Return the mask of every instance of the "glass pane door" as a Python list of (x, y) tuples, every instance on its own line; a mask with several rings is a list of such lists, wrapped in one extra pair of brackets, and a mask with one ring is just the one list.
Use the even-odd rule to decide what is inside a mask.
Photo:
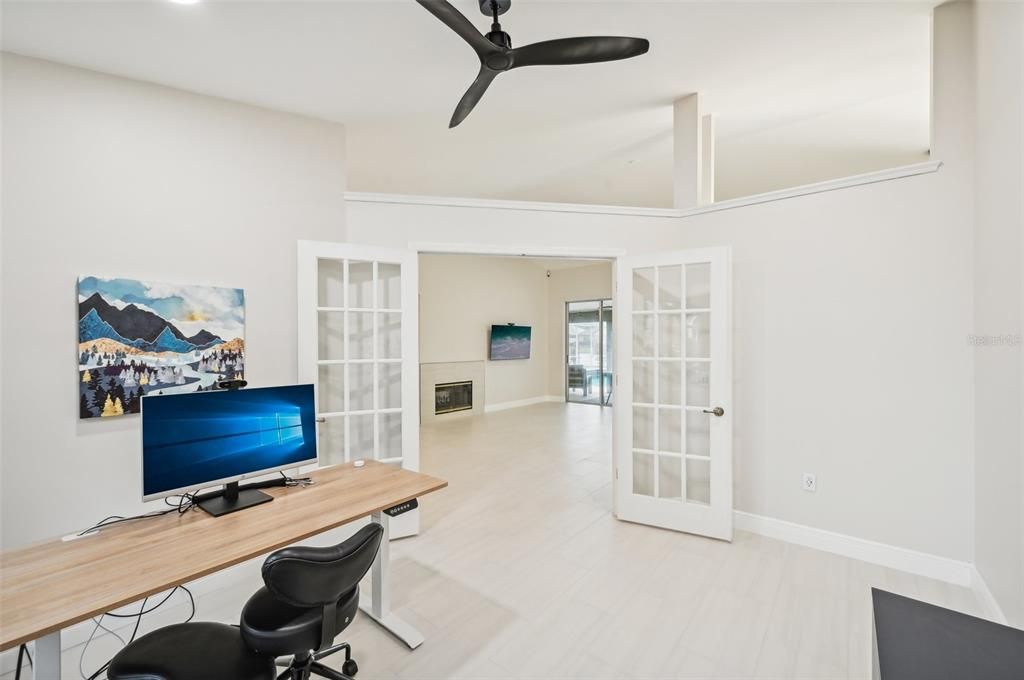
[(373, 459), (391, 463), (402, 460), (402, 346), (401, 264), (345, 259), (317, 258), (318, 293), (317, 316), (318, 347), (316, 380), (320, 429), (320, 464), (335, 464), (360, 459)]
[[(319, 465), (323, 466), (349, 463), (362, 458), (418, 470), (418, 397), (416, 257), (411, 251), (380, 249), (336, 243), (299, 242), (299, 381), (315, 383), (317, 399)], [(392, 522), (392, 538), (415, 533), (419, 514), (408, 513)]]
[(627, 266), (620, 266), (619, 291), (627, 291), (620, 301), (627, 327), (619, 332), (620, 343), (626, 345), (619, 357), (633, 373), (622, 388), (629, 391), (620, 413), (625, 423), (616, 446), (620, 518), (721, 538), (731, 539), (732, 525), (730, 300), (728, 250), (707, 249), (628, 259)]
[(599, 405), (610, 405), (612, 397), (612, 363), (610, 354), (613, 346), (611, 335), (612, 331), (612, 300), (568, 301), (566, 307), (566, 401)]

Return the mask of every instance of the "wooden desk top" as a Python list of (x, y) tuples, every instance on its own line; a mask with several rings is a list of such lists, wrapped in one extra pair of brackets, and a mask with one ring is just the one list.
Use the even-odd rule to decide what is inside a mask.
[[(276, 500), (217, 518), (198, 510), (181, 515), (174, 513), (109, 527), (92, 536), (66, 542), (57, 539), (0, 554), (0, 651), (158, 593), (446, 487), (447, 481), (368, 460), (363, 468), (341, 465), (310, 473), (317, 483), (308, 487), (278, 487), (264, 490)], [(83, 518), (82, 528), (99, 518)]]

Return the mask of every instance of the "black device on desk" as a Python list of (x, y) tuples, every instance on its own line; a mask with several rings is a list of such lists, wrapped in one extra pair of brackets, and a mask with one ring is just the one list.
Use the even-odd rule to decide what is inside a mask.
[(218, 516), (270, 501), (274, 498), (253, 487), (283, 485), (285, 480), (256, 483), (246, 488), (238, 483), (245, 479), (317, 462), (317, 451), (314, 392), (312, 384), (242, 390), (235, 387), (225, 390), (143, 397), (142, 403), (143, 462), (143, 500), (147, 501), (183, 493), (187, 490), (222, 484), (223, 489), (195, 495), (197, 505), (210, 514)]

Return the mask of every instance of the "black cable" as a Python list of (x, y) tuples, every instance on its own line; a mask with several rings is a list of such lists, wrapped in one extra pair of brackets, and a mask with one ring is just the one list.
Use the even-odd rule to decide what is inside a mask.
[(20, 680), (21, 676), (23, 661), (24, 654), (27, 653), (27, 648), (26, 644), (19, 645), (19, 647), (15, 673), (15, 680)]
[[(190, 603), (190, 613), (184, 623), (191, 622), (196, 614), (196, 603), (192, 592), (186, 587), (182, 585), (173, 588), (155, 605), (147, 609), (149, 596), (144, 599), (138, 612), (127, 614), (107, 612), (100, 615), (99, 619), (93, 619), (95, 626), (84, 646), (79, 661), (80, 674), (85, 678), (82, 664), (86, 651), (97, 632), (101, 629), (117, 638), (126, 647), (136, 639), (143, 617), (162, 606), (180, 589), (188, 595)], [(186, 492), (181, 494), (165, 497), (164, 502), (169, 507), (165, 510), (154, 511), (130, 517), (118, 516), (110, 516), (77, 534), (81, 536), (107, 526), (135, 520), (162, 516), (174, 512), (180, 515), (197, 508), (195, 492)], [(104, 627), (102, 621), (104, 616), (122, 619), (136, 619), (131, 636), (126, 643), (116, 632)], [(28, 656), (29, 664), (32, 668), (32, 660), (25, 645), (22, 645), (19, 651), (15, 680), (20, 680), (23, 653)], [(109, 669), (111, 661), (107, 661), (85, 680), (96, 680)]]
[(125, 517), (112, 516), (84, 530), (76, 535), (82, 536), (105, 527), (125, 522), (141, 519), (156, 517), (168, 514), (177, 510), (177, 508), (169, 508), (171, 509), (160, 511), (156, 511), (135, 516)]
[[(173, 512), (177, 512), (183, 514), (194, 507), (194, 493), (186, 492), (186, 493), (165, 498), (165, 504), (171, 506), (165, 510), (159, 510), (128, 517), (122, 516), (109, 516), (101, 520), (92, 526), (78, 533), (77, 536), (82, 536), (108, 526), (125, 522), (162, 516)], [(175, 503), (169, 499), (178, 497), (178, 502)]]
[[(188, 618), (182, 622), (187, 624), (196, 618), (196, 598), (190, 590), (183, 586), (176, 586), (156, 604), (149, 608), (145, 607), (151, 599), (147, 597), (142, 600), (142, 605), (139, 610), (132, 613), (113, 613), (109, 611), (101, 614), (99, 620), (82, 649), (82, 653), (79, 659), (79, 666), (80, 670), (83, 657), (97, 631), (101, 628), (118, 638), (118, 635), (102, 626), (102, 617), (113, 617), (117, 619), (134, 619), (135, 623), (128, 641), (124, 643), (126, 647), (134, 641), (145, 614), (150, 613), (157, 610), (179, 590), (183, 590), (188, 596), (188, 600), (191, 609), (188, 613)], [(91, 675), (86, 680), (95, 680), (111, 666), (111, 662), (106, 662)], [(85, 678), (85, 672), (81, 676)]]
[(283, 471), (279, 471), (279, 474), (284, 478), (284, 485), (289, 487), (300, 486), (308, 486), (314, 483), (312, 477), (292, 478), (286, 475)]
[[(109, 616), (115, 618), (139, 618), (154, 611), (165, 603), (180, 587), (175, 587), (157, 604), (147, 610), (143, 608), (143, 609), (136, 613), (123, 614), (106, 612), (104, 616)], [(144, 604), (149, 599), (148, 597), (144, 600)]]
[(188, 623), (192, 621), (195, 615), (196, 611), (196, 606), (194, 597), (191, 591), (186, 587), (182, 585), (178, 587), (183, 590), (184, 590), (189, 597), (191, 605), (191, 611), (189, 616), (184, 623)]
[(92, 675), (86, 680), (97, 680), (101, 674), (108, 670), (110, 662), (108, 661)]
[[(147, 596), (143, 601), (140, 611), (136, 619), (134, 628), (126, 646), (131, 644), (136, 638), (141, 622), (143, 615), (146, 614), (145, 608), (149, 598)], [(168, 596), (152, 609), (157, 608), (165, 602), (178, 588), (174, 588)], [(153, 611), (151, 608), (150, 612)]]

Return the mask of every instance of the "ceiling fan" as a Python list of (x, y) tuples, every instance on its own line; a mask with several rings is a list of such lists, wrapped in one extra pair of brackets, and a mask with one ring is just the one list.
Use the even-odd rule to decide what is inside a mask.
[(478, 0), (483, 13), (493, 18), (492, 30), (485, 35), (481, 34), (468, 19), (446, 0), (416, 0), (428, 11), (447, 25), (473, 48), (481, 62), (479, 74), (455, 109), (449, 127), (453, 128), (461, 123), (475, 107), (493, 80), (502, 72), (525, 66), (586, 64), (626, 59), (645, 54), (649, 49), (649, 41), (641, 38), (598, 36), (557, 39), (513, 48), (509, 34), (502, 30), (498, 17), (510, 9), (512, 0)]

